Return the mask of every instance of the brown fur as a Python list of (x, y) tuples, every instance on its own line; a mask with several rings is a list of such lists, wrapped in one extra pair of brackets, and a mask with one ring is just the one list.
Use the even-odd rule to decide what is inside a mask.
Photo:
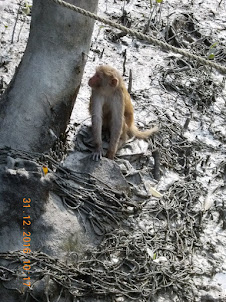
[(110, 132), (110, 142), (106, 157), (113, 159), (118, 149), (119, 145), (122, 145), (128, 138), (133, 136), (144, 139), (158, 131), (157, 127), (144, 131), (140, 131), (136, 126), (134, 120), (134, 111), (130, 96), (125, 86), (123, 79), (117, 70), (107, 65), (103, 65), (96, 68), (96, 72), (93, 77), (91, 77), (88, 83), (92, 90), (89, 107), (89, 110), (92, 117), (92, 129), (95, 146), (95, 150), (93, 154), (93, 159), (98, 161), (102, 156), (102, 141), (101, 136), (102, 128)]

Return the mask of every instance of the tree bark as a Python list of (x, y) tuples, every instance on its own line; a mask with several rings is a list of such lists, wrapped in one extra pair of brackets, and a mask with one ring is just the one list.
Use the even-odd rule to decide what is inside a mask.
[[(32, 10), (32, 19), (30, 33), (28, 43), (22, 60), (8, 88), (0, 101), (0, 147), (5, 146), (18, 149), (42, 152), (49, 149), (60, 134), (64, 132), (68, 123), (79, 88), (87, 56), (89, 50), (94, 21), (90, 19), (54, 3), (50, 0), (34, 0)], [(98, 0), (92, 0), (88, 1), (80, 0), (70, 0), (69, 2), (92, 12), (97, 10)]]
[[(29, 151), (42, 152), (49, 149), (58, 136), (66, 129), (79, 88), (90, 44), (94, 21), (58, 5), (49, 0), (33, 0), (32, 19), (28, 43), (22, 60), (9, 86), (0, 101), (0, 148), (4, 146)], [(77, 248), (76, 242), (84, 242), (84, 233), (74, 213), (66, 211), (60, 198), (53, 192), (54, 184), (51, 178), (51, 173), (44, 176), (41, 165), (34, 160), (25, 159), (19, 155), (14, 156), (7, 148), (1, 150), (0, 163), (0, 253), (18, 250), (22, 251), (25, 247), (22, 235), (31, 236), (31, 245), (27, 245), (33, 251), (41, 250), (51, 255), (56, 255), (61, 258), (66, 256), (68, 243), (75, 242), (74, 248)], [(14, 280), (13, 288), (19, 291), (9, 291), (0, 283), (0, 300), (6, 302), (25, 301), (22, 295), (23, 277)], [(97, 8), (98, 0), (67, 0), (71, 3), (93, 12)], [(39, 300), (46, 301), (45, 291), (41, 289)], [(24, 207), (23, 201), (30, 200), (30, 207)], [(0, 259), (0, 265), (9, 265), (6, 260)], [(21, 272), (22, 264), (18, 262), (17, 267)], [(24, 226), (24, 221), (30, 222), (30, 225)], [(66, 301), (62, 297), (59, 301)], [(48, 301), (57, 301), (53, 298)]]

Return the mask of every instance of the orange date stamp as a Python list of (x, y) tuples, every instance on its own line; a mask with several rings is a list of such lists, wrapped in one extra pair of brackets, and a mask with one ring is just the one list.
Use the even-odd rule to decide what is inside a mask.
[[(28, 215), (30, 211), (29, 211), (31, 207), (31, 198), (23, 198), (23, 219), (22, 223), (23, 227), (23, 253), (26, 255), (31, 253), (31, 232), (28, 230), (30, 230), (31, 222), (31, 217)], [(28, 259), (24, 259), (23, 262), (23, 268), (24, 272), (26, 275), (27, 276), (23, 278), (24, 283), (22, 285), (30, 287), (31, 285), (30, 279), (29, 275), (31, 267), (31, 261)]]

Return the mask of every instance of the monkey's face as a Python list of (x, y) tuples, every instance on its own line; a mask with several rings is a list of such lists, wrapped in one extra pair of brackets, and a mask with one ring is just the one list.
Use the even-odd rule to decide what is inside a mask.
[(89, 79), (88, 84), (89, 86), (94, 89), (96, 88), (100, 88), (102, 85), (103, 79), (102, 81), (101, 75), (97, 72)]

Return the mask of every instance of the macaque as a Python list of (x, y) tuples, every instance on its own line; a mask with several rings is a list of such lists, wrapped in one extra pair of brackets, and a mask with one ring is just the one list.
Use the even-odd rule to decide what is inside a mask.
[(123, 79), (117, 70), (107, 65), (101, 65), (96, 68), (96, 73), (89, 79), (88, 84), (92, 89), (89, 107), (89, 111), (91, 115), (92, 123), (92, 130), (95, 149), (92, 155), (93, 160), (98, 161), (102, 156), (103, 151), (102, 148), (102, 131), (109, 131), (110, 137), (109, 145), (106, 156), (106, 158), (113, 159), (119, 147), (123, 145), (129, 137), (134, 136), (138, 138), (144, 139), (150, 136), (158, 130), (156, 126), (151, 129), (144, 131), (139, 131), (134, 122), (134, 114), (133, 107), (130, 96), (125, 86)]

